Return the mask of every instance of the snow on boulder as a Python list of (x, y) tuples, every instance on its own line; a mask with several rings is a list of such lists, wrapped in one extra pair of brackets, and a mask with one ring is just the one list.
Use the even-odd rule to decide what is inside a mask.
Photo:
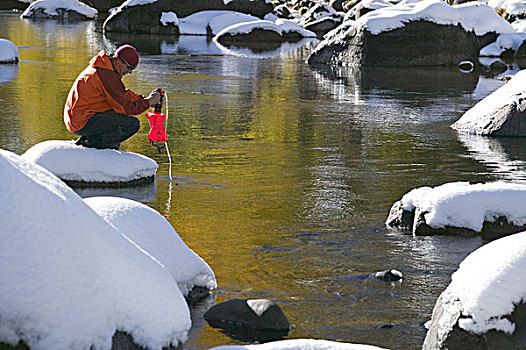
[(99, 11), (77, 0), (36, 0), (30, 4), (28, 8), (22, 13), (21, 18), (49, 18), (58, 19), (81, 20), (94, 19)]
[(480, 101), (473, 107), (463, 114), (460, 119), (450, 126), (459, 132), (480, 135), (505, 136), (526, 136), (526, 115), (525, 111), (526, 107), (526, 70), (522, 70), (515, 74), (511, 80), (489, 95)]
[(376, 346), (359, 344), (347, 343), (324, 340), (312, 339), (291, 339), (289, 340), (283, 340), (265, 343), (263, 344), (237, 345), (228, 345), (215, 347), (209, 350), (303, 350), (307, 349), (312, 350), (388, 350)]
[(521, 232), (489, 243), (477, 249), (461, 262), (458, 270), (453, 274), (451, 283), (439, 297), (433, 311), (432, 320), (423, 346), (424, 350), (447, 349), (451, 350), (478, 349), (523, 349), (526, 344), (526, 303), (526, 284), (522, 282), (526, 280), (526, 232)]
[(222, 30), (215, 36), (213, 40), (223, 45), (233, 45), (231, 44), (253, 47), (258, 47), (262, 46), (265, 47), (269, 43), (281, 43), (283, 39), (281, 27), (273, 22), (264, 20), (257, 20), (259, 21), (245, 22), (236, 24), (228, 27)]
[(462, 14), (467, 25), (473, 29), (479, 41), (479, 48), (482, 48), (494, 42), (500, 34), (505, 34), (514, 33), (515, 31), (511, 24), (497, 14), (495, 10), (487, 5), (476, 1), (453, 6)]
[(188, 296), (194, 287), (201, 287), (207, 290), (215, 289), (217, 285), (214, 274), (208, 264), (187, 246), (167, 220), (156, 211), (141, 203), (128, 199), (113, 197), (91, 197), (84, 200), (92, 209), (108, 222), (161, 263), (170, 272), (177, 283), (183, 295)]
[(460, 11), (440, 0), (424, 0), (422, 1), (403, 1), (395, 5), (370, 12), (355, 21), (347, 21), (326, 35), (324, 40), (317, 46), (308, 59), (308, 63), (312, 65), (324, 64), (341, 65), (356, 67), (371, 66), (456, 66), (462, 61), (468, 61), (475, 62), (479, 52), (479, 46), (477, 38), (471, 27), (467, 24)]
[(486, 240), (491, 240), (522, 231), (526, 229), (526, 185), (503, 182), (498, 182), (471, 184), (464, 182), (453, 182), (434, 187), (422, 187), (414, 189), (406, 194), (392, 206), (386, 223), (388, 227), (405, 230), (411, 230), (414, 235), (429, 235), (438, 234), (472, 236), (479, 234)]
[(180, 33), (183, 35), (201, 35), (214, 36), (224, 29), (235, 24), (260, 20), (259, 18), (239, 12), (222, 10), (208, 10), (206, 11), (201, 11), (180, 19), (179, 23), (180, 29)]
[(22, 158), (37, 163), (50, 171), (65, 182), (73, 186), (108, 186), (118, 187), (152, 182), (158, 166), (155, 161), (145, 156), (136, 153), (107, 149), (100, 150), (76, 145), (73, 141), (48, 140), (35, 145), (23, 154)]
[(19, 52), (17, 46), (9, 40), (0, 38), (0, 63), (14, 63), (18, 62), (19, 58)]
[(0, 217), (0, 265), (2, 269), (0, 276), (0, 343), (16, 346), (20, 341), (32, 349), (75, 350), (86, 349), (111, 349), (113, 336), (117, 330), (129, 334), (137, 345), (151, 349), (160, 349), (171, 344), (176, 345), (186, 340), (191, 324), (189, 309), (183, 296), (169, 271), (96, 213), (71, 189), (46, 169), (11, 152), (0, 150), (0, 206), (2, 213)]

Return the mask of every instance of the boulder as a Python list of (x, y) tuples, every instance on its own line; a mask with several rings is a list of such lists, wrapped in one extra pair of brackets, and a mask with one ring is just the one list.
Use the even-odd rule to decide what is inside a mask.
[(21, 157), (26, 160), (34, 162), (50, 171), (56, 176), (71, 186), (86, 187), (98, 186), (103, 187), (123, 187), (153, 182), (158, 166), (154, 160), (139, 154), (109, 149), (100, 150), (78, 146), (72, 141), (48, 140), (35, 145), (25, 152)]
[(423, 20), (418, 20), (407, 23), (402, 27), (372, 35), (366, 27), (358, 25), (342, 26), (319, 44), (307, 60), (310, 65), (329, 64), (359, 67), (364, 66), (439, 66), (456, 65), (460, 62), (466, 60), (475, 61), (478, 56), (478, 42), (474, 32), (466, 31), (461, 25), (441, 25)]
[(514, 200), (520, 201), (526, 192), (525, 186), (504, 183), (470, 184), (461, 182), (445, 184), (434, 188), (424, 187), (415, 189), (406, 194), (401, 200), (394, 203), (390, 210), (386, 223), (387, 227), (403, 231), (410, 231), (414, 236), (445, 235), (471, 237), (480, 235), (483, 240), (490, 241), (526, 230), (526, 226), (519, 217), (525, 214), (523, 209), (511, 207)]
[(522, 137), (526, 136), (526, 90), (525, 88), (526, 74), (525, 70), (519, 72), (507, 83), (479, 102), (465, 113), (464, 113), (460, 119), (450, 126), (459, 132), (480, 135), (491, 136), (507, 136)]
[(213, 327), (224, 329), (231, 336), (237, 339), (267, 341), (280, 339), (289, 333), (291, 327), (289, 322), (279, 306), (275, 302), (264, 299), (233, 299), (221, 303), (214, 306), (207, 311), (204, 316), (205, 320)]
[(497, 350), (503, 349), (510, 350), (526, 348), (526, 305), (524, 301), (526, 294), (522, 284), (517, 282), (524, 279), (523, 273), (525, 261), (524, 252), (526, 231), (487, 244), (470, 254), (460, 265), (459, 269), (453, 274), (451, 283), (438, 299), (433, 310), (432, 319), (423, 346), (422, 350), (476, 350), (480, 349)]
[(268, 13), (273, 12), (273, 5), (264, 0), (234, 0), (230, 1), (216, 0), (206, 0), (202, 1), (186, 0), (157, 0), (150, 3), (146, 3), (130, 6), (123, 4), (108, 17), (103, 25), (105, 31), (112, 32), (121, 32), (159, 34), (177, 34), (174, 28), (166, 28), (160, 21), (163, 12), (174, 12), (179, 19), (190, 15), (194, 13), (206, 10), (229, 10), (252, 15), (261, 18)]

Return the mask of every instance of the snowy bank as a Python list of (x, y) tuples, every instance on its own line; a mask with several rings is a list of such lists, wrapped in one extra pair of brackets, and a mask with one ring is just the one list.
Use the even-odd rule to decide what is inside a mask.
[(145, 205), (132, 200), (114, 197), (91, 197), (83, 200), (105, 220), (162, 264), (172, 275), (183, 295), (187, 296), (194, 286), (204, 287), (209, 290), (216, 289), (216, 280), (213, 272), (206, 262), (191, 250), (187, 246), (167, 220), (156, 211)]
[(511, 80), (482, 100), (462, 115), (460, 119), (450, 126), (460, 132), (472, 134), (483, 135), (520, 136), (526, 136), (526, 125), (521, 125), (520, 121), (526, 98), (526, 70), (522, 70), (515, 74)]
[(18, 62), (19, 58), (19, 52), (17, 46), (9, 40), (3, 39), (0, 38), (0, 63), (14, 63)]
[(50, 18), (79, 19), (91, 19), (95, 18), (98, 12), (97, 10), (77, 0), (36, 0), (30, 4), (28, 8), (22, 13), (21, 17), (24, 18), (37, 17)]
[(423, 349), (443, 349), (440, 345), (464, 342), (464, 348), (473, 348), (466, 345), (465, 340), (470, 339), (479, 348), (506, 349), (522, 348), (518, 344), (524, 344), (524, 332), (526, 328), (526, 323), (523, 315), (524, 305), (526, 298), (526, 286), (523, 282), (526, 278), (526, 231), (497, 240), (483, 246), (472, 253), (462, 261), (458, 269), (452, 276), (452, 280), (450, 284), (440, 297), (433, 313), (430, 330), (427, 335)]
[(32, 349), (76, 350), (93, 348), (94, 350), (111, 348), (112, 337), (118, 330), (130, 334), (136, 343), (144, 347), (155, 349), (185, 341), (191, 325), (189, 309), (174, 279), (167, 269), (96, 213), (72, 190), (47, 170), (10, 152), (0, 150), (0, 171), (2, 178), (0, 185), (1, 230), (0, 263), (2, 270), (0, 277), (0, 343), (15, 345), (22, 341)]
[(32, 147), (21, 156), (25, 159), (37, 163), (50, 171), (64, 181), (73, 185), (112, 185), (116, 186), (152, 182), (158, 166), (155, 161), (145, 156), (134, 153), (108, 149), (100, 150), (78, 146), (72, 141), (49, 140), (40, 143)]
[[(433, 230), (450, 230), (459, 232), (463, 235), (473, 235), (480, 232), (484, 229), (489, 230), (488, 224), (494, 223), (496, 232), (491, 234), (505, 233), (510, 234), (504, 224), (511, 226), (515, 233), (525, 229), (526, 221), (526, 185), (502, 182), (471, 184), (464, 182), (455, 182), (433, 187), (422, 187), (414, 189), (403, 196), (401, 200), (394, 204), (386, 223), (388, 227), (411, 229), (415, 235), (433, 234)], [(435, 234), (448, 233), (439, 231)]]
[(209, 350), (307, 350), (305, 349), (312, 350), (386, 350), (386, 349), (370, 345), (355, 344), (323, 340), (307, 339), (292, 339), (290, 340), (285, 340), (266, 343), (262, 344), (244, 345), (228, 345), (215, 347)]

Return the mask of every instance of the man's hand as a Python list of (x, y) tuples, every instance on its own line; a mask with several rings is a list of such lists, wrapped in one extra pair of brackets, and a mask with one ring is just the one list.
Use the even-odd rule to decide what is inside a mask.
[(154, 90), (150, 94), (146, 99), (147, 99), (151, 107), (161, 102), (161, 97), (160, 93)]

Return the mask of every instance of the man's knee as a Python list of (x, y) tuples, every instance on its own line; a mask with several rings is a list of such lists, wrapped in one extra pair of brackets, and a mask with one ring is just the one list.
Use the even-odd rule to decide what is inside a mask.
[(129, 128), (130, 132), (134, 134), (138, 132), (140, 128), (140, 122), (138, 118), (134, 117), (130, 117)]

